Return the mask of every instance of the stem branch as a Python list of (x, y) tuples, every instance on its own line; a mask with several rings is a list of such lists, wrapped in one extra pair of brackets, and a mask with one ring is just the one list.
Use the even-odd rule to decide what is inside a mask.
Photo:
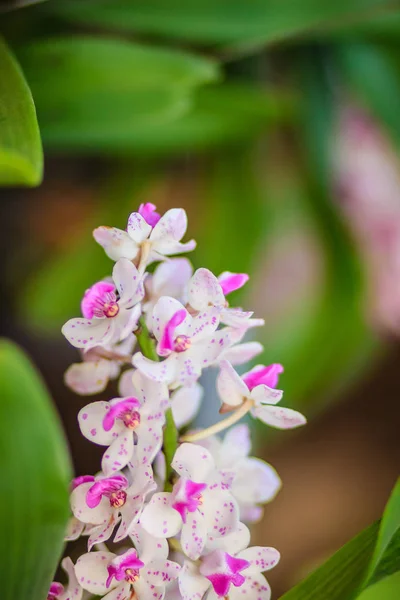
[(201, 440), (218, 433), (224, 430), (237, 422), (250, 411), (254, 404), (254, 401), (249, 397), (237, 410), (228, 417), (205, 429), (195, 433), (185, 435), (180, 438), (180, 442), (195, 442)]

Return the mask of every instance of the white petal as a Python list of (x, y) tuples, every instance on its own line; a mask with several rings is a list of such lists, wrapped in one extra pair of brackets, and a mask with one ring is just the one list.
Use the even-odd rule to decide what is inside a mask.
[(70, 557), (67, 557), (62, 560), (61, 565), (63, 569), (67, 574), (68, 578), (68, 586), (60, 600), (81, 600), (83, 594), (83, 590), (79, 584), (75, 572), (75, 567)]
[(121, 517), (121, 522), (119, 527), (114, 538), (114, 542), (117, 543), (126, 537), (129, 533), (131, 528), (138, 522), (143, 505), (144, 497), (139, 495), (133, 497), (130, 493), (124, 506), (120, 509)]
[(180, 445), (175, 453), (171, 466), (180, 476), (198, 483), (206, 482), (209, 476), (215, 468), (215, 463), (213, 457), (207, 449), (199, 445), (191, 443), (184, 443)]
[(88, 550), (91, 551), (95, 544), (102, 543), (106, 542), (111, 536), (117, 523), (114, 515), (113, 514), (109, 521), (104, 525), (100, 525), (95, 527), (91, 530), (90, 535), (88, 541)]
[(80, 521), (75, 517), (71, 517), (68, 522), (67, 529), (64, 539), (64, 541), (74, 541), (80, 537), (83, 531), (85, 524)]
[(207, 340), (211, 338), (217, 330), (219, 323), (219, 309), (211, 307), (207, 310), (200, 313), (193, 319), (192, 328), (192, 344), (198, 344), (202, 340)]
[[(148, 583), (144, 577), (140, 577), (138, 581), (134, 585), (134, 589), (137, 600), (163, 600), (165, 593), (165, 586), (156, 587)], [(128, 598), (125, 600), (136, 600), (134, 595), (133, 599)]]
[(75, 392), (81, 395), (89, 395), (96, 394), (104, 390), (107, 385), (110, 378), (110, 373), (111, 361), (105, 360), (99, 360), (95, 362), (91, 361), (71, 364), (64, 375), (64, 381), (67, 386)]
[(209, 536), (215, 537), (224, 537), (237, 529), (239, 522), (239, 509), (237, 503), (231, 494), (227, 491), (216, 490), (211, 492), (206, 489), (203, 493), (204, 502), (203, 507), (207, 519)]
[(300, 413), (291, 409), (272, 406), (262, 406), (251, 409), (251, 414), (265, 423), (273, 427), (280, 429), (292, 429), (304, 425), (306, 422), (306, 418)]
[(135, 265), (129, 259), (121, 258), (115, 265), (113, 269), (113, 279), (114, 281), (120, 296), (119, 304), (130, 308), (138, 302), (142, 300), (144, 293), (142, 279)]
[(222, 402), (224, 404), (232, 406), (240, 406), (248, 395), (249, 397), (249, 390), (239, 375), (227, 360), (222, 360), (220, 363), (220, 372), (217, 378), (217, 389)]
[(122, 306), (117, 316), (112, 319), (111, 318), (114, 329), (113, 334), (114, 341), (123, 341), (126, 337), (131, 335), (133, 330), (137, 329), (138, 321), (141, 315), (141, 304), (137, 304), (129, 309)]
[(216, 549), (220, 549), (224, 550), (230, 554), (235, 555), (247, 547), (250, 542), (250, 532), (247, 526), (239, 521), (238, 527), (236, 530), (222, 538), (209, 535), (207, 543), (207, 551), (211, 552)]
[(200, 343), (185, 352), (174, 354), (167, 358), (167, 361), (174, 361), (174, 366), (175, 368), (171, 382), (171, 387), (175, 389), (180, 386), (188, 387), (192, 385), (197, 381), (201, 374), (202, 368), (205, 366), (203, 357), (206, 355), (207, 349), (206, 347), (199, 349)]
[(247, 424), (239, 424), (229, 429), (225, 435), (220, 449), (218, 463), (218, 468), (229, 468), (236, 467), (240, 460), (247, 457), (251, 449), (251, 443), (250, 430)]
[(193, 268), (189, 260), (185, 258), (176, 258), (159, 264), (155, 270), (152, 281), (152, 293), (158, 297), (163, 296), (170, 296), (182, 301), (187, 300), (184, 297), (186, 287), (193, 273)]
[(153, 381), (144, 375), (138, 370), (133, 373), (132, 380), (132, 387), (133, 393), (128, 395), (132, 395), (140, 400), (142, 405), (141, 414), (148, 414), (157, 410), (161, 407), (165, 407), (169, 401), (169, 394), (168, 387), (166, 384)]
[(255, 387), (251, 392), (250, 396), (255, 402), (256, 406), (266, 405), (274, 405), (280, 402), (283, 395), (283, 391), (271, 388), (264, 384), (262, 384)]
[(259, 354), (263, 352), (264, 348), (259, 342), (248, 342), (229, 348), (224, 352), (223, 357), (233, 365), (241, 365), (246, 363), (250, 361)]
[(99, 401), (87, 405), (80, 410), (78, 414), (78, 421), (82, 434), (91, 441), (99, 445), (103, 445), (107, 446), (111, 444), (117, 435), (126, 428), (121, 421), (116, 421), (114, 427), (109, 431), (105, 431), (103, 427), (103, 420), (109, 409), (109, 402)]
[(120, 397), (135, 397), (136, 391), (133, 382), (133, 374), (137, 371), (134, 369), (128, 369), (122, 373), (118, 383), (118, 392)]
[(199, 268), (194, 274), (189, 283), (188, 290), (188, 302), (193, 308), (199, 311), (203, 311), (208, 310), (210, 306), (222, 307), (225, 303), (225, 298), (220, 284), (216, 276), (210, 271), (204, 268)]
[(128, 234), (128, 233), (117, 228), (101, 226), (93, 231), (93, 236), (98, 243), (103, 247), (106, 253), (112, 260), (116, 261), (123, 257), (133, 261), (139, 251), (139, 247)]
[(142, 423), (137, 430), (137, 439), (138, 437), (137, 445), (135, 449), (138, 460), (147, 464), (151, 464), (155, 458), (155, 457), (161, 448), (163, 441), (163, 433), (164, 413), (160, 412), (152, 420)]
[(269, 502), (276, 496), (281, 487), (282, 483), (277, 473), (273, 467), (261, 459), (251, 457), (240, 462), (238, 466), (231, 490), (237, 500), (245, 504), (254, 504)]
[(151, 232), (152, 228), (146, 221), (139, 212), (133, 212), (129, 217), (127, 226), (127, 230), (130, 237), (133, 240), (138, 244), (140, 244), (147, 239)]
[(181, 569), (180, 565), (170, 560), (157, 559), (148, 563), (143, 570), (143, 574), (148, 583), (157, 586), (164, 586), (177, 578)]
[(140, 560), (146, 564), (153, 560), (167, 559), (169, 552), (169, 546), (167, 540), (164, 538), (156, 538), (147, 532), (140, 523), (135, 523), (129, 531), (129, 535), (134, 544), (140, 558)]
[(103, 455), (101, 466), (105, 475), (109, 476), (125, 467), (132, 458), (134, 449), (133, 432), (128, 429), (122, 424), (123, 429), (116, 439), (114, 439), (112, 443)]
[(179, 429), (192, 421), (197, 414), (199, 410), (204, 393), (202, 386), (195, 382), (192, 386), (186, 387), (182, 387), (176, 391), (171, 396), (171, 404), (172, 412), (176, 427)]
[(93, 482), (87, 482), (89, 483), (84, 483), (75, 488), (72, 492), (70, 498), (71, 509), (75, 517), (82, 522), (95, 525), (106, 524), (115, 510), (111, 507), (108, 497), (103, 496), (98, 506), (90, 509), (86, 502), (86, 495), (89, 489), (93, 486)]
[(147, 377), (153, 381), (164, 383), (172, 383), (175, 379), (178, 366), (176, 355), (172, 355), (161, 362), (152, 361), (145, 357), (140, 353), (136, 353), (133, 358), (133, 364)]
[(160, 340), (164, 332), (165, 327), (175, 313), (182, 310), (186, 312), (186, 317), (182, 323), (175, 329), (175, 337), (179, 335), (186, 334), (189, 327), (191, 327), (192, 322), (192, 318), (181, 303), (177, 300), (168, 296), (162, 296), (158, 301), (154, 307), (152, 318), (152, 330), (157, 340)]
[(243, 573), (245, 575), (264, 572), (273, 568), (277, 565), (280, 559), (280, 553), (275, 548), (269, 547), (263, 547), (258, 546), (245, 549), (239, 553), (238, 558), (244, 559), (250, 563), (250, 565)]
[(184, 564), (179, 575), (179, 587), (182, 598), (182, 600), (202, 600), (205, 593), (210, 586), (210, 582), (198, 572), (197, 566), (187, 560)]
[(117, 582), (118, 586), (103, 597), (102, 600), (128, 600), (130, 595), (130, 591), (131, 587), (129, 583), (125, 581)]
[(187, 216), (184, 209), (170, 209), (165, 213), (154, 227), (150, 237), (151, 241), (161, 240), (166, 237), (176, 241), (180, 241), (186, 232), (187, 228)]
[(181, 243), (171, 239), (172, 238), (164, 238), (157, 241), (153, 241), (152, 248), (151, 258), (150, 262), (157, 260), (161, 260), (165, 256), (169, 256), (188, 252), (194, 250), (196, 246), (196, 243), (193, 239), (186, 243)]
[(140, 523), (146, 531), (155, 537), (167, 538), (175, 535), (180, 531), (182, 524), (182, 520), (178, 512), (171, 507), (169, 503), (171, 494), (166, 492), (153, 495), (149, 503), (144, 509), (140, 519)]
[(194, 512), (187, 515), (186, 523), (183, 524), (180, 543), (181, 542), (182, 549), (187, 556), (193, 560), (197, 560), (199, 558), (203, 551), (207, 541), (208, 523), (206, 517), (200, 508)]
[[(76, 576), (80, 585), (86, 590), (93, 594), (100, 595), (106, 594), (111, 589), (106, 587), (106, 583), (108, 576), (107, 565), (115, 558), (115, 554), (108, 552), (91, 552), (80, 556), (76, 564), (75, 569)], [(116, 585), (111, 584), (113, 588)]]
[(75, 318), (69, 320), (62, 328), (62, 332), (71, 345), (75, 347), (87, 350), (96, 346), (104, 346), (112, 341), (113, 333), (113, 329), (112, 325), (113, 319), (95, 319)]

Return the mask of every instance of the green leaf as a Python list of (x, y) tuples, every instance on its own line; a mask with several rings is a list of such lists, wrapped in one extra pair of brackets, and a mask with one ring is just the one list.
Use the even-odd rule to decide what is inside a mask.
[(363, 531), (344, 546), (319, 568), (307, 578), (281, 597), (281, 600), (349, 600), (354, 597), (364, 578), (377, 538), (380, 523), (375, 523)]
[(1, 532), (0, 549), (0, 584), (2, 600), (28, 599), (33, 600), (43, 600), (46, 596), (62, 550), (64, 533), (69, 516), (68, 490), (71, 472), (69, 459), (62, 431), (46, 389), (29, 360), (17, 346), (6, 340), (0, 340), (0, 390), (1, 394), (0, 411), (0, 528)]
[(398, 572), (382, 580), (378, 583), (364, 590), (357, 598), (357, 600), (398, 600), (400, 597), (400, 572)]
[(183, 52), (141, 45), (126, 41), (107, 38), (79, 36), (67, 39), (59, 38), (36, 42), (21, 49), (20, 58), (35, 97), (41, 126), (46, 143), (53, 146), (89, 149), (100, 149), (119, 152), (135, 135), (137, 128), (148, 126), (156, 127), (177, 118), (188, 110), (193, 89), (218, 78), (218, 68), (212, 61)]
[(275, 43), (296, 36), (302, 35), (313, 29), (326, 27), (333, 20), (361, 17), (369, 11), (392, 5), (390, 0), (338, 0), (331, 2), (316, 0), (240, 0), (171, 0), (166, 4), (165, 0), (91, 0), (84, 3), (80, 0), (55, 4), (50, 9), (74, 21), (129, 31), (165, 36), (204, 44), (256, 44)]
[(0, 37), (0, 185), (22, 185), (35, 186), (41, 182), (43, 167), (43, 157), (40, 136), (36, 116), (35, 108), (29, 88), (17, 63), (4, 42)]
[(384, 577), (392, 574), (400, 569), (400, 479), (399, 479), (386, 506), (382, 520), (377, 542), (366, 580), (368, 586), (375, 583)]
[(365, 43), (353, 43), (338, 46), (336, 55), (343, 79), (350, 89), (377, 119), (381, 120), (388, 132), (399, 145), (400, 142), (400, 116), (393, 98), (400, 98), (400, 54), (382, 46)]
[(0, 0), (0, 13), (13, 10), (44, 1), (45, 0)]

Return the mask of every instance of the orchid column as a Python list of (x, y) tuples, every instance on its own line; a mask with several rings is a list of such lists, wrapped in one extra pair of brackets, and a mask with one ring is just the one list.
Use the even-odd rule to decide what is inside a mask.
[[(67, 589), (54, 581), (47, 600), (79, 599), (94, 596), (112, 600), (175, 600), (230, 599), (269, 600), (271, 589), (262, 573), (278, 564), (279, 551), (266, 547), (249, 547), (250, 533), (247, 525), (262, 518), (262, 505), (272, 500), (282, 484), (274, 468), (251, 455), (250, 427), (239, 422), (247, 413), (266, 424), (284, 430), (305, 424), (305, 418), (298, 412), (278, 406), (283, 394), (277, 387), (282, 365), (258, 365), (241, 377), (233, 367), (250, 361), (262, 351), (261, 343), (244, 341), (247, 330), (264, 324), (262, 320), (253, 318), (253, 313), (230, 307), (226, 296), (246, 284), (248, 275), (226, 272), (217, 277), (204, 267), (194, 272), (187, 258), (169, 258), (194, 249), (195, 241), (181, 242), (187, 230), (187, 216), (183, 209), (170, 209), (161, 218), (153, 204), (144, 204), (129, 217), (126, 231), (111, 227), (98, 227), (94, 232), (95, 239), (115, 263), (111, 277), (93, 284), (82, 296), (82, 316), (66, 322), (62, 331), (71, 344), (81, 351), (82, 361), (69, 367), (64, 380), (77, 394), (88, 395), (103, 391), (111, 379), (118, 379), (118, 397), (91, 403), (81, 409), (77, 418), (83, 435), (104, 448), (100, 473), (75, 478), (71, 491), (71, 518), (66, 540), (74, 540), (83, 535), (88, 537), (88, 551), (74, 564), (66, 562), (70, 583)], [(217, 388), (225, 418), (208, 429), (197, 431), (186, 430), (199, 409), (203, 392), (198, 380), (204, 368), (218, 368)]]

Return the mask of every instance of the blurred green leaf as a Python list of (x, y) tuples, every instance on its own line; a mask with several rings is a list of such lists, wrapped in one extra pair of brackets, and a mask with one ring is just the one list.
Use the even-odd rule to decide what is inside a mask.
[(307, 578), (281, 597), (282, 600), (351, 600), (357, 592), (363, 579), (371, 557), (377, 537), (380, 523), (375, 523), (351, 540), (337, 552), (326, 562)]
[(41, 2), (45, 1), (43, 0), (0, 0), (0, 13), (3, 12), (13, 10)]
[(43, 160), (40, 135), (36, 118), (35, 108), (29, 88), (17, 63), (0, 37), (0, 185), (24, 185), (33, 186), (39, 184), (42, 178)]
[(378, 583), (364, 590), (357, 598), (357, 600), (398, 600), (400, 597), (400, 572), (395, 573), (395, 574), (383, 579)]
[[(162, 122), (141, 122), (134, 128), (120, 136), (118, 147), (118, 151), (131, 154), (162, 155), (178, 154), (188, 151), (200, 151), (219, 146), (227, 146), (233, 143), (239, 143), (260, 135), (268, 125), (276, 121), (285, 121), (292, 118), (293, 102), (286, 96), (277, 92), (269, 91), (256, 86), (243, 83), (226, 83), (222, 85), (207, 86), (196, 91), (192, 99), (192, 105), (185, 114), (176, 119)], [(43, 136), (46, 147), (68, 151), (76, 149), (83, 150), (88, 146), (86, 139), (74, 137), (58, 136), (51, 126), (43, 125)], [(98, 141), (93, 146), (97, 152), (107, 151), (109, 147), (109, 140)]]
[(20, 58), (35, 97), (44, 138), (48, 144), (60, 147), (73, 147), (119, 151), (136, 135), (136, 130), (148, 126), (156, 128), (177, 118), (189, 109), (192, 89), (219, 78), (218, 66), (212, 61), (180, 51), (157, 48), (109, 38), (80, 37), (60, 38), (36, 42), (21, 49)]
[(307, 33), (312, 29), (325, 27), (333, 20), (361, 17), (369, 11), (392, 5), (391, 0), (338, 0), (331, 2), (315, 0), (236, 0), (171, 0), (167, 3), (163, 0), (85, 0), (73, 0), (69, 2), (62, 1), (50, 8), (74, 21), (128, 31), (141, 32), (181, 39), (193, 42), (212, 44), (258, 44), (273, 43)]
[(69, 516), (68, 490), (71, 472), (68, 455), (62, 431), (47, 392), (32, 365), (20, 349), (9, 341), (0, 340), (0, 388), (1, 392), (0, 413), (0, 528), (1, 532), (0, 549), (0, 583), (2, 600), (28, 599), (33, 600), (43, 600), (46, 596), (62, 550), (64, 533)]
[(375, 583), (384, 577), (392, 574), (400, 569), (400, 479), (399, 479), (386, 506), (382, 520), (377, 542), (375, 550), (368, 572), (366, 585), (370, 585)]

